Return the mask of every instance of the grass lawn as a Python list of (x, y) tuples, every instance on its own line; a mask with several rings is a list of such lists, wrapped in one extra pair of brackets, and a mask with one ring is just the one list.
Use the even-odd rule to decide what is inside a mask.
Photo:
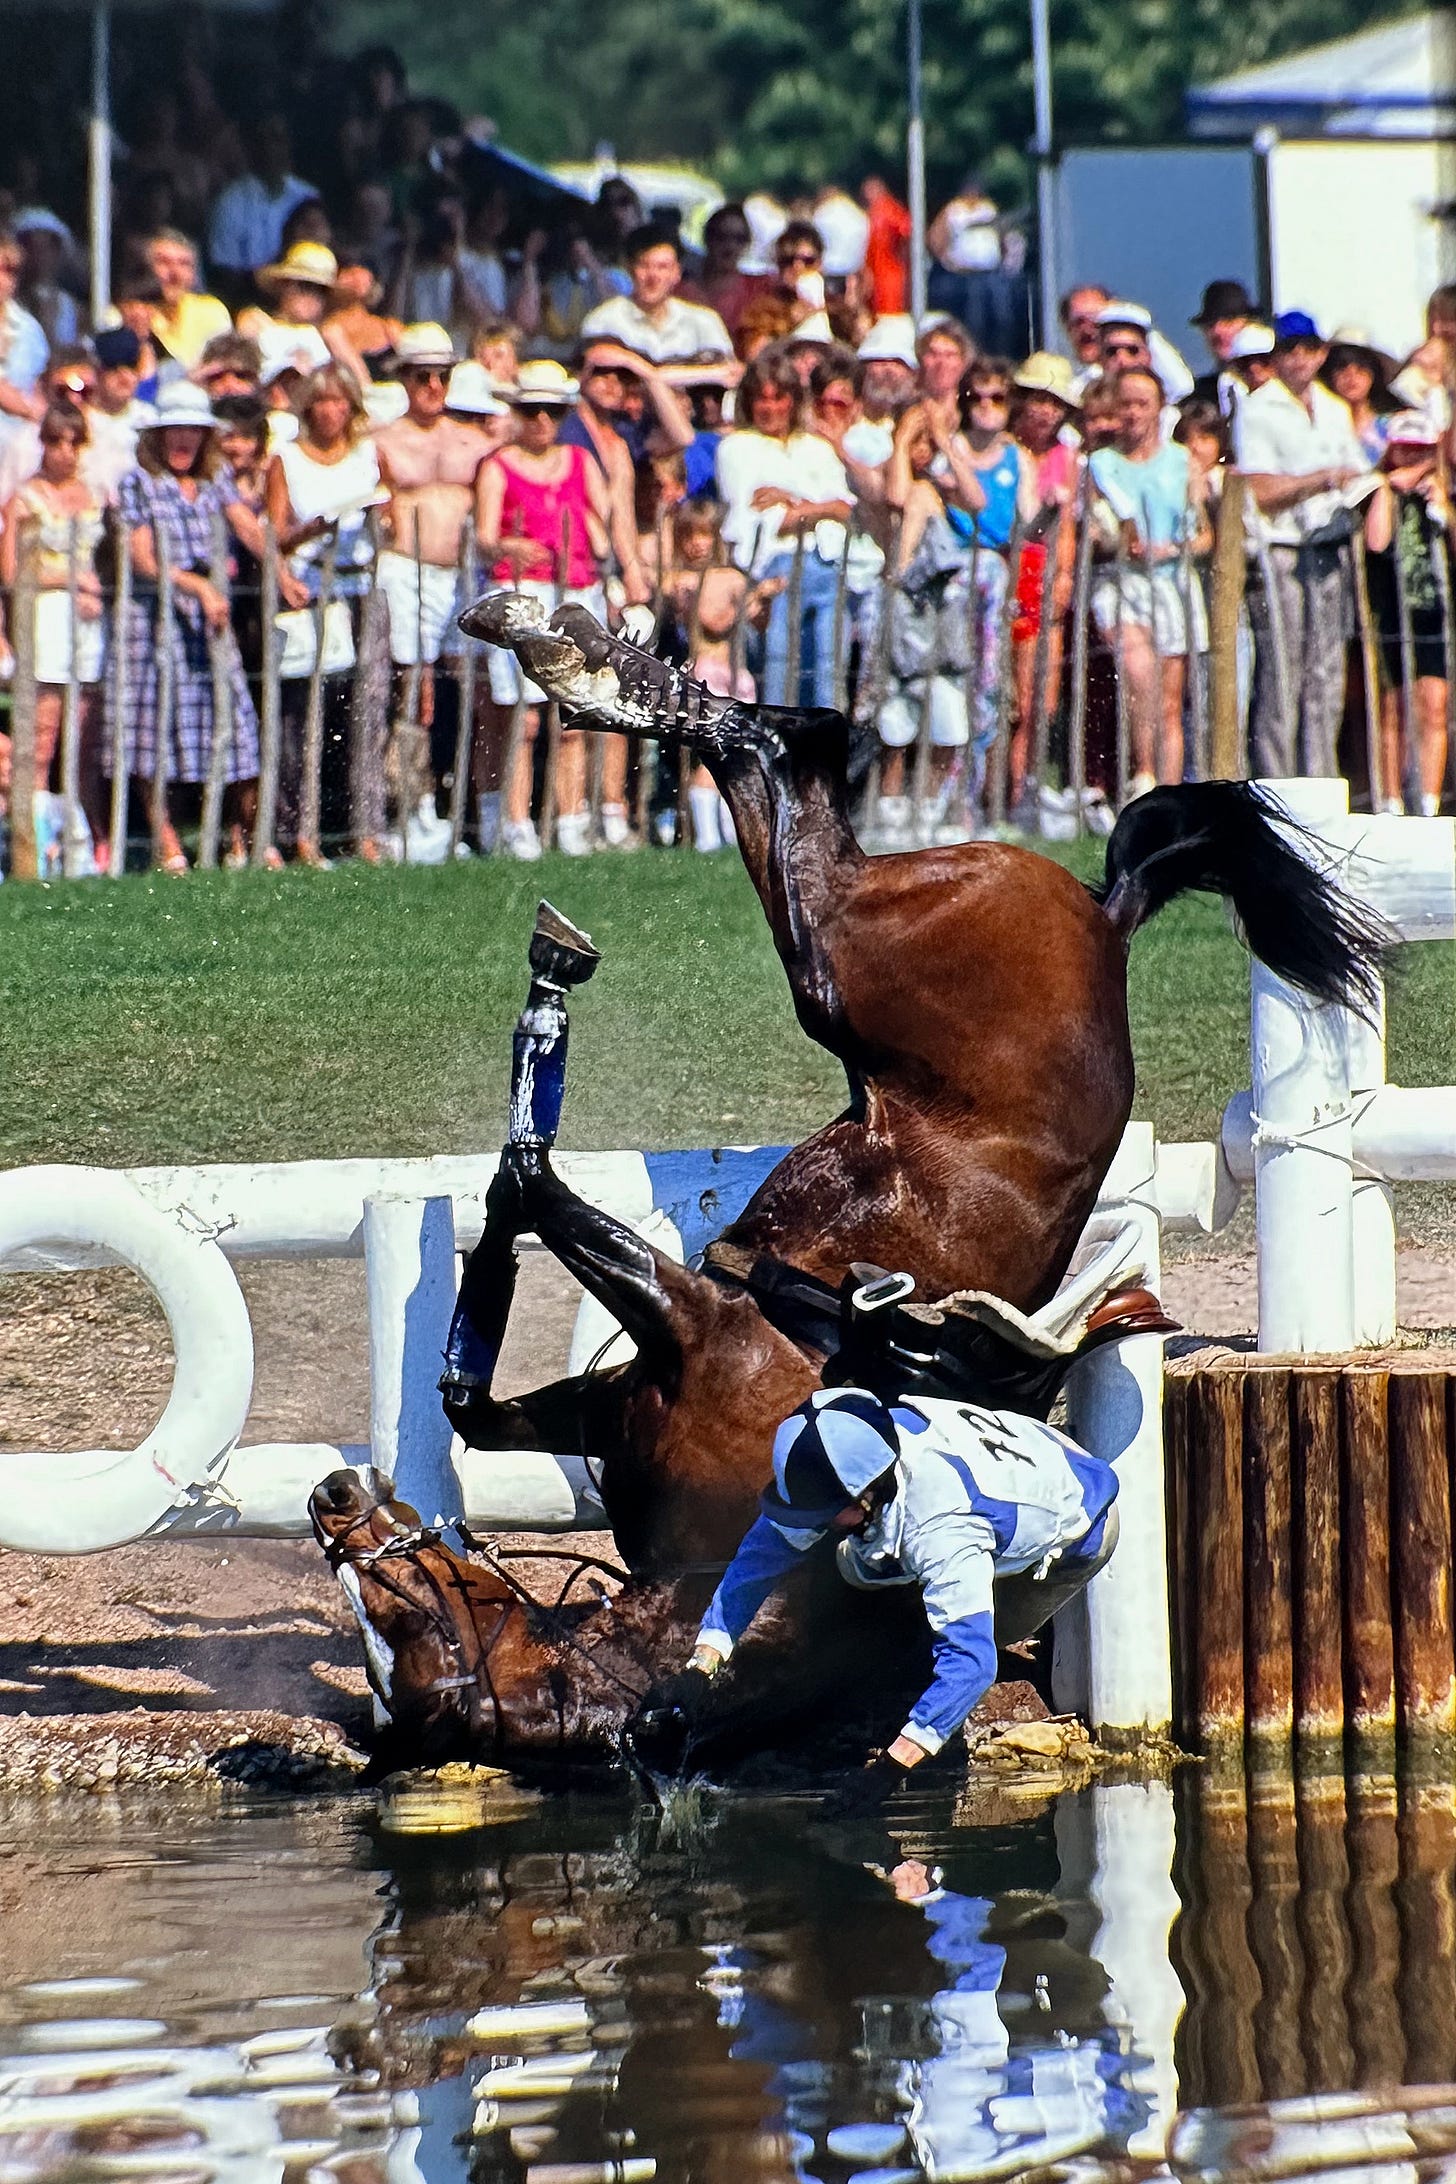
[[(337, 869), (0, 889), (0, 1165), (60, 1159), (108, 1164), (463, 1151), (495, 1145), (503, 1132), (510, 1031), (525, 991), (525, 944), (540, 893), (593, 933), (606, 960), (575, 1008), (563, 1144), (583, 1148), (770, 1142), (801, 1136), (840, 1105), (843, 1081), (833, 1063), (798, 1032), (760, 911), (736, 858), (646, 854), (525, 868), (491, 861), (432, 870)], [(1212, 1135), (1226, 1097), (1247, 1081), (1247, 965), (1217, 901), (1193, 897), (1167, 911), (1133, 946), (1131, 992), (1141, 1113), (1167, 1138)], [(1408, 1083), (1456, 1081), (1451, 947), (1409, 948), (1392, 1006), (1391, 1077)], [(1067, 853), (1087, 872), (1100, 865), (1100, 849), (1087, 844)]]

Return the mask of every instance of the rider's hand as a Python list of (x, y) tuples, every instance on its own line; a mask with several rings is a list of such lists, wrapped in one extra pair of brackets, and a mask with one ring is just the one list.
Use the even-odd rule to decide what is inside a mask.
[(866, 1817), (878, 1812), (894, 1793), (909, 1777), (910, 1767), (886, 1750), (873, 1754), (859, 1773), (826, 1800), (821, 1812), (824, 1818), (834, 1820), (852, 1820)]

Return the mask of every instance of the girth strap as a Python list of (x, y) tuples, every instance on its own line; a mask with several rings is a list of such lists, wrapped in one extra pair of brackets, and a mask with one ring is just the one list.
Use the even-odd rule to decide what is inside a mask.
[(800, 1348), (828, 1357), (840, 1347), (843, 1332), (841, 1292), (818, 1278), (766, 1255), (749, 1252), (718, 1239), (706, 1246), (700, 1270), (725, 1288), (746, 1290), (770, 1325)]

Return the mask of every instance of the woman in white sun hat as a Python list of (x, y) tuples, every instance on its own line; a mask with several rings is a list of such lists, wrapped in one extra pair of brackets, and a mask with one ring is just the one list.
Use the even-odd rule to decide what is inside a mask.
[[(581, 446), (558, 444), (559, 424), (579, 400), (579, 385), (557, 361), (523, 362), (516, 385), (501, 392), (518, 421), (518, 440), (492, 455), (481, 470), (477, 492), (478, 544), (492, 584), (514, 586), (552, 605), (574, 600), (605, 620), (601, 568), (613, 527), (620, 527), (605, 477)], [(491, 699), (504, 710), (526, 703), (525, 727), (511, 781), (505, 782), (502, 845), (507, 854), (529, 860), (541, 852), (530, 808), (534, 742), (544, 693), (524, 676), (512, 652), (489, 648)], [(569, 855), (590, 853), (590, 815), (586, 802), (586, 737), (570, 730), (563, 734), (555, 789), (558, 846)], [(636, 540), (613, 539), (619, 558), (626, 559)]]
[[(153, 794), (159, 746), (165, 733), (164, 808), (157, 853), (162, 870), (184, 872), (188, 864), (172, 816), (172, 790), (206, 781), (217, 726), (209, 632), (222, 632), (231, 707), (231, 730), (224, 772), (231, 810), (230, 861), (244, 857), (244, 835), (256, 811), (259, 723), (231, 627), (228, 601), (211, 580), (214, 528), (218, 514), (246, 549), (261, 559), (265, 546), (257, 516), (240, 500), (217, 447), (217, 420), (205, 392), (185, 381), (161, 390), (152, 424), (139, 435), (137, 466), (122, 479), (118, 492), (119, 519), (129, 532), (136, 586), (126, 633), (126, 712), (123, 723), (128, 770), (143, 800)], [(164, 555), (171, 579), (171, 626), (162, 627), (158, 569)], [(305, 604), (306, 593), (286, 569), (280, 576), (280, 592), (289, 606)], [(169, 718), (163, 721), (160, 663), (164, 653), (170, 657), (172, 699)], [(108, 685), (108, 713), (115, 706), (115, 684)]]

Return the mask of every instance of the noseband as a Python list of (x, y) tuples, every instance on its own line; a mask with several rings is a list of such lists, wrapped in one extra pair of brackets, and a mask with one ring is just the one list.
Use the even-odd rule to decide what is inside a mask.
[[(510, 1619), (525, 1603), (518, 1597), (506, 1597), (488, 1638), (482, 1641), (468, 1594), (438, 1529), (422, 1525), (401, 1529), (365, 1553), (349, 1556), (350, 1541), (379, 1512), (372, 1508), (355, 1519), (325, 1545), (325, 1557), (336, 1576), (344, 1562), (368, 1575), (406, 1608), (425, 1614), (430, 1630), (456, 1664), (457, 1674), (434, 1679), (426, 1688), (429, 1693), (468, 1692), (468, 1725), (473, 1736), (482, 1733), (484, 1707), (488, 1704), (492, 1715), (491, 1735), (497, 1754), (503, 1749), (505, 1716), (490, 1672), (490, 1658)], [(383, 1565), (410, 1557), (415, 1573), (426, 1582), (433, 1598), (421, 1601), (404, 1588)], [(421, 1549), (436, 1546), (448, 1557), (446, 1578), (416, 1559)], [(468, 1646), (463, 1633), (462, 1621), (471, 1634)]]

